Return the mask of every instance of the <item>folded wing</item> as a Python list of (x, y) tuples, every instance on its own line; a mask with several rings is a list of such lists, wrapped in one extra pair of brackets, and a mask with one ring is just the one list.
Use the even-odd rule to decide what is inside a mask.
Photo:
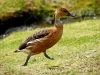
[(50, 34), (51, 33), (47, 30), (43, 30), (41, 31), (36, 33), (29, 37), (19, 46), (19, 50), (25, 49), (28, 45), (26, 45), (32, 41), (34, 41), (38, 39), (41, 39)]

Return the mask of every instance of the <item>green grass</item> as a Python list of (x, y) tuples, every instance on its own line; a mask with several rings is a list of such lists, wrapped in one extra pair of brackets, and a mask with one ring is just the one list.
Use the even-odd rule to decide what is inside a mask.
[(0, 11), (1, 9), (0, 13), (0, 17), (3, 15), (7, 15), (9, 13), (14, 13), (14, 12), (22, 9), (24, 5), (25, 1), (24, 3), (24, 0), (0, 0)]
[[(34, 30), (30, 31), (16, 32), (1, 41), (0, 42), (0, 75), (99, 75), (100, 73), (100, 20), (87, 20), (87, 21), (72, 23), (74, 24), (68, 24), (64, 25), (64, 32), (62, 37), (60, 41), (54, 46), (47, 51), (48, 55), (49, 55), (55, 59), (56, 60), (50, 60), (44, 57), (43, 53), (33, 56), (31, 58), (29, 61), (29, 62), (28, 66), (25, 67), (21, 66), (25, 61), (27, 55), (23, 53), (16, 53), (16, 55), (13, 51), (17, 49), (20, 43), (25, 40), (28, 36), (40, 30), (45, 29), (45, 28), (38, 28)], [(51, 28), (52, 27), (48, 27), (46, 28)]]
[(12, 16), (16, 17), (15, 16), (19, 14), (20, 17), (21, 13), (21, 12), (25, 11), (25, 12), (29, 10), (34, 11), (30, 14), (33, 14), (35, 16), (40, 14), (41, 17), (45, 17), (49, 15), (50, 16), (52, 16), (54, 12), (55, 9), (59, 7), (64, 7), (68, 9), (71, 13), (73, 13), (78, 16), (91, 15), (97, 14), (100, 15), (100, 10), (99, 5), (100, 7), (100, 1), (98, 0), (80, 0), (82, 1), (78, 0), (72, 0), (74, 1), (70, 0), (58, 0), (54, 1), (50, 0), (0, 0), (0, 17), (1, 19), (6, 17), (6, 16), (10, 17), (9, 16), (13, 17)]

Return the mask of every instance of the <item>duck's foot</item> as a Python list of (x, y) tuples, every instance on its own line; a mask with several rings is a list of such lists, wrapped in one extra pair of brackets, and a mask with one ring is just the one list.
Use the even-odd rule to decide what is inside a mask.
[(49, 59), (52, 60), (54, 60), (54, 58), (52, 58), (45, 53), (47, 52), (44, 52), (44, 56)]
[(27, 66), (28, 62), (30, 58), (30, 55), (28, 55), (26, 60), (24, 64), (21, 66)]

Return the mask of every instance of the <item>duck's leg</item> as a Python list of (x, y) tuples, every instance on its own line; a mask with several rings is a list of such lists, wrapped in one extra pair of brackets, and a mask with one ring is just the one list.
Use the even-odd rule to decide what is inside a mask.
[(54, 60), (54, 58), (52, 58), (45, 53), (47, 52), (43, 52), (45, 57), (51, 60)]
[(24, 64), (21, 66), (27, 66), (29, 60), (31, 56), (29, 55), (28, 55), (26, 60)]

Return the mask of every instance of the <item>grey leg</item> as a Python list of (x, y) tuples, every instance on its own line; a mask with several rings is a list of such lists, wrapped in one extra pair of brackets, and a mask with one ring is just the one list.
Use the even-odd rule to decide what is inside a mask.
[(28, 62), (30, 58), (30, 55), (28, 55), (26, 60), (24, 64), (21, 66), (27, 66)]
[(47, 52), (44, 52), (44, 56), (49, 59), (52, 60), (54, 60), (54, 58), (52, 58), (45, 53)]

